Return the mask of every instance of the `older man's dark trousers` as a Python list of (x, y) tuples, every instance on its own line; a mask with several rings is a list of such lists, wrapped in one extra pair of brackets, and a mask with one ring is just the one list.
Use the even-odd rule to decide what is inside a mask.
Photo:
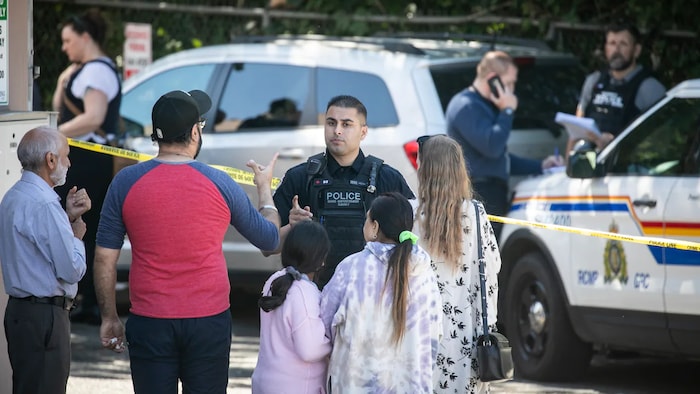
[(13, 394), (54, 393), (65, 393), (70, 370), (71, 352), (69, 311), (58, 305), (31, 302), (10, 297), (5, 313), (4, 322), (5, 333), (8, 345), (8, 353), (13, 372), (12, 378), (13, 386)]

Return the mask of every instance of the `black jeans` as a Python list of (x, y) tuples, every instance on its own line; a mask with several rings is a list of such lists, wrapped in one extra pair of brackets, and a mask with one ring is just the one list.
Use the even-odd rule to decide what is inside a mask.
[[(482, 179), (474, 180), (472, 184), (476, 199), (482, 201), (487, 214), (498, 216), (505, 216), (508, 212), (510, 203), (508, 193), (508, 183), (503, 180), (496, 178)], [(503, 225), (503, 223), (492, 221), (491, 223), (497, 240), (500, 245), (500, 235)]]
[(80, 305), (86, 310), (93, 308), (97, 314), (97, 304), (94, 286), (93, 267), (96, 239), (100, 214), (106, 193), (113, 175), (113, 158), (106, 154), (90, 151), (76, 147), (71, 147), (69, 155), (71, 166), (67, 174), (66, 183), (62, 186), (55, 188), (56, 192), (61, 198), (61, 202), (64, 208), (67, 194), (70, 189), (76, 185), (78, 189), (85, 188), (91, 200), (91, 209), (81, 217), (86, 224), (87, 229), (83, 239), (86, 251), (86, 263), (87, 269), (86, 273), (79, 283), (79, 292), (83, 297)]
[(126, 323), (126, 334), (128, 345), (132, 377), (135, 394), (170, 394), (177, 393), (178, 380), (182, 381), (183, 393), (226, 393), (228, 377), (232, 327), (231, 312), (227, 310), (218, 315), (200, 318), (174, 319), (161, 319), (130, 315)]

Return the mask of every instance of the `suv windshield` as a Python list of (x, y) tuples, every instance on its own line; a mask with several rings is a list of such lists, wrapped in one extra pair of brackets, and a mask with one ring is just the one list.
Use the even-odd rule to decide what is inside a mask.
[[(562, 129), (554, 121), (554, 117), (557, 111), (569, 113), (574, 113), (577, 105), (581, 86), (585, 77), (585, 73), (579, 65), (574, 61), (546, 63), (529, 58), (515, 58), (519, 70), (516, 91), (519, 101), (518, 109), (515, 114), (513, 129), (542, 128), (551, 130), (558, 135)], [(459, 63), (453, 64), (431, 66), (430, 71), (444, 111), (452, 97), (466, 87), (471, 85), (476, 75), (476, 63)]]

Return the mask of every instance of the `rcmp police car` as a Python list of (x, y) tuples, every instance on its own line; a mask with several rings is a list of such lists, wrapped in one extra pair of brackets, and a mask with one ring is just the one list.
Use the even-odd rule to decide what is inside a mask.
[[(621, 349), (653, 354), (700, 358), (700, 252), (686, 249), (666, 248), (547, 229), (506, 224), (502, 234), (503, 267), (500, 276), (499, 320), (504, 326), (511, 343), (516, 372), (522, 377), (539, 380), (562, 380), (580, 377), (586, 370), (595, 349)], [(699, 79), (684, 82), (667, 93), (666, 97), (631, 124), (623, 133), (601, 152), (580, 150), (571, 156), (566, 171), (520, 183), (516, 189), (509, 217), (547, 224), (554, 224), (638, 236), (668, 238), (674, 240), (700, 242), (700, 83)]]

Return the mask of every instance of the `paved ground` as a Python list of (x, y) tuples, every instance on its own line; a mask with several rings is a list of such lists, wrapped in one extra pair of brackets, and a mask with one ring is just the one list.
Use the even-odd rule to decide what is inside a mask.
[[(102, 348), (99, 342), (98, 327), (84, 324), (72, 324), (72, 356), (71, 373), (68, 383), (67, 394), (120, 394), (133, 392), (130, 375), (128, 357), (127, 353), (117, 354)], [(246, 319), (234, 319), (234, 336), (232, 341), (228, 389), (226, 394), (239, 394), (250, 393), (251, 389), (250, 377), (256, 364), (259, 343), (257, 323)]]
[[(635, 357), (611, 359), (601, 356), (595, 356), (586, 377), (580, 381), (561, 384), (542, 384), (520, 380), (492, 383), (492, 393), (541, 393), (612, 394), (698, 393), (696, 377), (700, 367), (700, 361), (690, 361)], [(94, 394), (133, 393), (127, 353), (118, 354), (102, 349), (98, 337), (98, 327), (84, 324), (72, 324), (72, 358), (71, 375), (68, 381), (68, 394)], [(228, 390), (226, 394), (237, 394), (250, 393), (250, 377), (256, 364), (259, 344), (259, 328), (255, 297), (232, 297), (234, 314)]]

